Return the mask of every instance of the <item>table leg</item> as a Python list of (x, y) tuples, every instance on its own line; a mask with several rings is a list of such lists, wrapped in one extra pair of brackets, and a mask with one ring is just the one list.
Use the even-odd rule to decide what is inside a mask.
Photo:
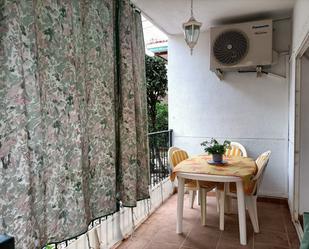
[(225, 183), (225, 191), (226, 193), (225, 206), (224, 205), (225, 209), (224, 212), (227, 214), (231, 214), (232, 204), (232, 200), (231, 196), (228, 195), (229, 192), (230, 194), (230, 183)]
[(243, 183), (240, 181), (238, 182), (236, 182), (237, 190), (238, 211), (239, 223), (240, 241), (241, 246), (242, 245), (246, 245), (247, 244), (246, 229), (246, 221), (245, 204), (244, 191), (243, 187)]
[(206, 195), (207, 193), (205, 189), (203, 188), (202, 188), (198, 191), (202, 192), (200, 193), (201, 199), (201, 220), (202, 226), (206, 226), (206, 217), (207, 203), (207, 199)]
[(219, 204), (220, 202), (219, 207), (220, 210), (219, 215), (219, 227), (221, 231), (224, 231), (224, 227), (225, 205), (226, 194), (227, 186), (228, 183), (224, 183), (224, 187), (223, 191), (220, 192), (220, 199)]
[(178, 191), (177, 208), (177, 223), (176, 232), (177, 234), (181, 234), (182, 232), (183, 214), (184, 196), (184, 178), (180, 177), (178, 177)]

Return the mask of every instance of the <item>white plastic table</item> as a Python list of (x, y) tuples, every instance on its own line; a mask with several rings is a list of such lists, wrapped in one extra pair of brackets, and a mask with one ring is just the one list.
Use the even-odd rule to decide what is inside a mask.
[[(188, 179), (204, 181), (222, 182), (227, 183), (234, 182), (236, 183), (237, 191), (238, 213), (239, 221), (240, 243), (242, 246), (247, 244), (246, 226), (245, 203), (243, 183), (242, 178), (235, 176), (211, 175), (210, 174), (192, 173), (177, 172), (176, 174), (178, 179), (178, 189), (177, 212), (177, 218), (176, 233), (182, 233), (183, 215), (184, 191), (184, 185), (185, 179)], [(224, 211), (223, 214), (224, 216)]]

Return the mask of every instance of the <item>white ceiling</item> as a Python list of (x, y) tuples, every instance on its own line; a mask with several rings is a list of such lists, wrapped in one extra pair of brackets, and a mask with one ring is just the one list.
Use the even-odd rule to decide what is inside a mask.
[[(203, 22), (202, 30), (205, 30), (214, 25), (246, 21), (256, 20), (264, 18), (271, 18), (275, 19), (289, 17), (291, 14), (295, 1), (296, 0), (194, 0), (194, 15), (197, 21)], [(182, 33), (182, 23), (187, 21), (190, 16), (190, 0), (131, 0), (142, 12), (146, 17), (163, 31), (170, 35)]]

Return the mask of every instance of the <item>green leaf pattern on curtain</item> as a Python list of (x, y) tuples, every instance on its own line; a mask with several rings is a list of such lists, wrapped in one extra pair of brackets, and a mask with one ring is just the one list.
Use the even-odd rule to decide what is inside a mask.
[[(85, 232), (90, 221), (116, 211), (117, 186), (120, 192), (119, 196), (125, 206), (134, 206), (137, 200), (148, 197), (148, 168), (145, 77), (144, 72), (144, 48), (140, 15), (133, 10), (127, 0), (119, 0), (119, 12), (116, 13), (116, 0), (87, 0), (5, 1), (1, 0), (0, 8), (0, 130), (0, 233), (7, 233), (16, 237), (18, 248), (38, 248), (48, 242), (56, 242)], [(119, 42), (116, 41), (115, 26), (119, 25)], [(119, 17), (119, 24), (115, 22), (117, 13)], [(117, 62), (117, 48), (120, 55)]]

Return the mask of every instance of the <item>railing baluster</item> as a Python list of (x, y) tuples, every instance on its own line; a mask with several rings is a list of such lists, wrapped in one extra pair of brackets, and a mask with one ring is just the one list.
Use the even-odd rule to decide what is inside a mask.
[(168, 154), (168, 150), (172, 145), (172, 130), (167, 130), (163, 131), (153, 132), (148, 134), (149, 140), (149, 145), (150, 167), (150, 183), (152, 187), (154, 186), (164, 179), (169, 175)]

